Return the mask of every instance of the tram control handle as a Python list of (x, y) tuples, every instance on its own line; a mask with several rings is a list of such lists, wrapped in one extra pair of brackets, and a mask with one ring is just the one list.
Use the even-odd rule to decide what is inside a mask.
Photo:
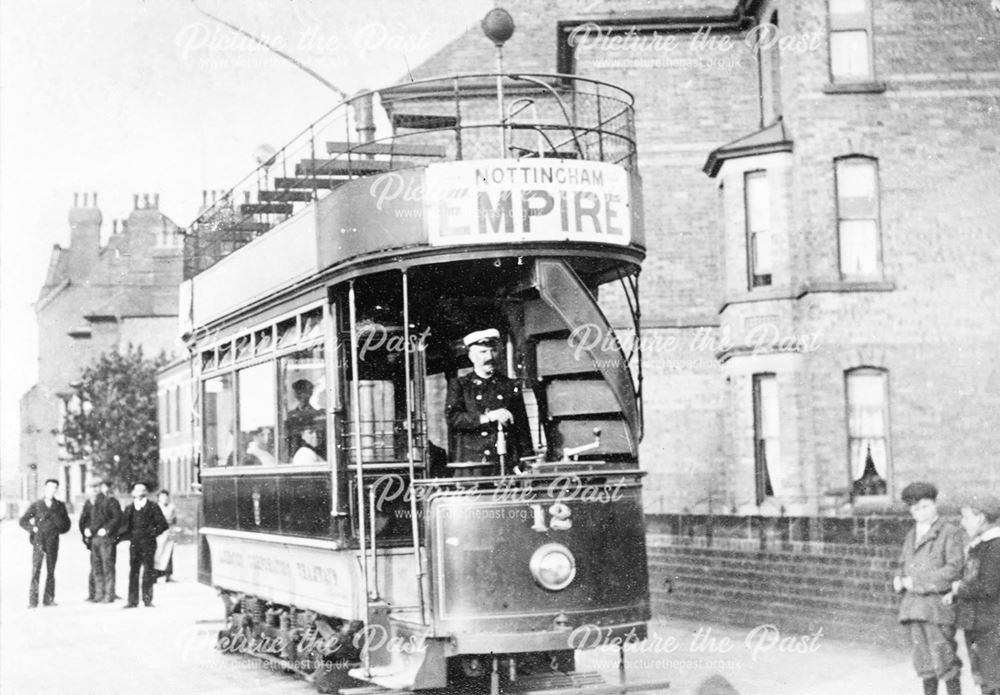
[(568, 448), (564, 448), (563, 457), (560, 461), (548, 462), (544, 461), (546, 450), (544, 447), (538, 447), (535, 455), (531, 456), (520, 457), (519, 461), (521, 465), (515, 468), (515, 472), (520, 475), (523, 474), (522, 468), (526, 463), (531, 469), (535, 469), (545, 466), (555, 466), (566, 464), (576, 463), (576, 457), (581, 454), (599, 448), (601, 445), (600, 437), (601, 433), (601, 428), (594, 428), (593, 433), (595, 438), (593, 442), (576, 447)]

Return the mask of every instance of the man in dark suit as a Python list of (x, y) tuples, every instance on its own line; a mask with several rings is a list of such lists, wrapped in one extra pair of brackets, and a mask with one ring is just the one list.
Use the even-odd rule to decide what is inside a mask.
[(122, 511), (116, 498), (111, 493), (110, 482), (106, 480), (98, 480), (99, 491), (94, 499), (88, 527), (85, 532), (90, 540), (91, 548), (91, 563), (94, 586), (94, 602), (112, 603), (115, 598), (115, 555), (116, 535), (121, 521)]
[(90, 527), (91, 520), (93, 513), (95, 496), (99, 494), (99, 480), (93, 480), (88, 483), (87, 497), (78, 520), (78, 527), (81, 534), (81, 540), (86, 548), (91, 554), (91, 560), (88, 578), (88, 596), (86, 601), (91, 602), (95, 602), (94, 569), (92, 543)]
[(154, 567), (156, 544), (156, 537), (168, 529), (168, 524), (158, 505), (147, 499), (148, 489), (144, 483), (134, 483), (132, 490), (133, 502), (126, 507), (122, 515), (117, 535), (119, 540), (130, 540), (130, 564), (128, 601), (125, 608), (135, 608), (138, 604), (141, 571), (142, 600), (145, 606), (152, 608), (153, 588), (156, 578)]
[(467, 471), (475, 475), (500, 474), (501, 454), (504, 458), (506, 473), (511, 473), (521, 456), (530, 456), (533, 452), (529, 426), (520, 387), (496, 369), (500, 334), (495, 328), (469, 333), (463, 340), (474, 371), (449, 382), (446, 401), (446, 418), (449, 429), (451, 461), (456, 462), (482, 462), (483, 466)]
[(38, 604), (39, 583), (42, 561), (45, 560), (47, 573), (43, 599), (44, 606), (54, 606), (55, 582), (55, 570), (59, 546), (59, 535), (68, 532), (71, 526), (65, 504), (54, 497), (60, 483), (53, 478), (45, 481), (43, 498), (34, 502), (20, 519), (20, 526), (31, 534), (29, 538), (33, 548), (32, 563), (32, 574), (29, 595), (29, 608), (35, 608)]

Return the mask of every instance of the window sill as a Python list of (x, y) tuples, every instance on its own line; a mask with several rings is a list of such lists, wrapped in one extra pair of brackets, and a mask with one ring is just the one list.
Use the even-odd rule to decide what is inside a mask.
[(783, 300), (791, 300), (797, 298), (794, 292), (787, 286), (759, 286), (749, 290), (724, 297), (719, 309), (720, 314), (724, 312), (727, 307), (737, 304), (763, 302)]
[(888, 280), (837, 280), (835, 281), (812, 281), (804, 284), (797, 293), (796, 299), (800, 299), (810, 293), (822, 293), (877, 292), (890, 292), (896, 289), (895, 282)]
[(867, 495), (854, 497), (852, 507), (853, 514), (893, 513), (899, 511), (895, 507), (892, 498), (887, 494), (882, 495)]
[(823, 86), (822, 91), (826, 94), (879, 94), (886, 91), (886, 83), (883, 81), (867, 81), (863, 82), (835, 83), (829, 83)]

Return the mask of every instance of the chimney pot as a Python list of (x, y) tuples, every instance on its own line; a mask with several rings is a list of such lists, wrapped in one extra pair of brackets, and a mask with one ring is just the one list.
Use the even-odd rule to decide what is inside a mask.
[(154, 196), (154, 208), (158, 209), (159, 201), (159, 193), (155, 193)]
[(213, 189), (211, 192), (212, 201), (213, 205), (216, 202), (217, 198), (217, 191)]
[(117, 234), (118, 232), (118, 220), (116, 219), (112, 221), (113, 225), (113, 234)]
[(139, 194), (134, 194), (133, 197), (133, 201), (134, 209), (138, 209), (139, 205)]
[(74, 192), (73, 197), (73, 206), (74, 208), (79, 207), (79, 194), (78, 192)]
[(207, 206), (207, 199), (208, 191), (203, 189), (202, 194), (203, 199), (202, 204), (203, 206)]
[(143, 203), (143, 207), (147, 210), (150, 206), (150, 198), (148, 193), (144, 194)]
[(93, 200), (93, 206), (96, 207), (98, 206), (98, 199), (97, 194), (95, 191), (93, 194), (92, 192)]

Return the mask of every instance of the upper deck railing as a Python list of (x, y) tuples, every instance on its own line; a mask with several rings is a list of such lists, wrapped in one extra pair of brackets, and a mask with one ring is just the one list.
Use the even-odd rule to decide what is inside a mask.
[(275, 152), (262, 152), (260, 165), (201, 212), (185, 233), (185, 278), (191, 278), (349, 180), (440, 162), (483, 159), (564, 158), (615, 163), (631, 171), (636, 165), (633, 98), (628, 91), (601, 81), (569, 75), (545, 74), (501, 74), (504, 95), (502, 106), (497, 98), (497, 73), (481, 73), (426, 79), (359, 94), (337, 105)]

